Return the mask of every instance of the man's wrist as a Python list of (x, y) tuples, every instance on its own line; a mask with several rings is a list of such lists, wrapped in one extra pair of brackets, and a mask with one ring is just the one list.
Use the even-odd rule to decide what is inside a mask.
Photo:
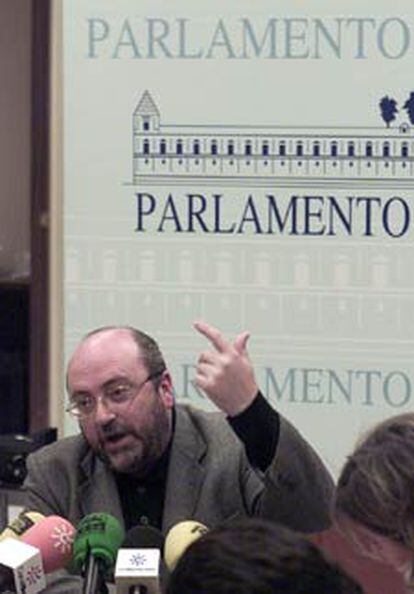
[(279, 414), (271, 407), (259, 390), (249, 406), (242, 412), (237, 415), (227, 417), (228, 422), (245, 447), (247, 455), (251, 464), (258, 467), (260, 470), (265, 471), (272, 461), (275, 455), (279, 438), (280, 424)]

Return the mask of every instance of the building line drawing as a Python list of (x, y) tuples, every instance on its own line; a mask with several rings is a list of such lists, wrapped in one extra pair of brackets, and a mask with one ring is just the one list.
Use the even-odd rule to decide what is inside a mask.
[(133, 184), (150, 184), (193, 183), (198, 180), (207, 185), (215, 184), (248, 187), (252, 185), (260, 186), (321, 185), (347, 188), (353, 185), (375, 187), (411, 187), (414, 180), (414, 129), (407, 123), (392, 127), (360, 127), (344, 126), (340, 127), (262, 126), (164, 124), (161, 119), (161, 113), (149, 91), (145, 89), (133, 114)]

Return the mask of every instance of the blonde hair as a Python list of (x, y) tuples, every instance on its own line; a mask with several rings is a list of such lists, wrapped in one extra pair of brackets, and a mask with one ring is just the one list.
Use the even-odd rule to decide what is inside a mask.
[(390, 418), (375, 427), (357, 446), (353, 454), (347, 459), (339, 478), (334, 501), (334, 516), (340, 517), (342, 513), (371, 530), (397, 542), (414, 551), (414, 414), (409, 413)]

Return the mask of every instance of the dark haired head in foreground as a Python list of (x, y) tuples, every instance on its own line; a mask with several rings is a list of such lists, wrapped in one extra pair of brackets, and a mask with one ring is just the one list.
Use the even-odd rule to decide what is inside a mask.
[(348, 458), (340, 474), (338, 481), (334, 505), (334, 516), (336, 523), (355, 548), (365, 555), (377, 561), (391, 565), (401, 574), (407, 584), (414, 589), (414, 414), (408, 413), (392, 417), (375, 426), (357, 445), (353, 453)]
[(181, 558), (172, 574), (166, 594), (337, 594), (363, 594), (363, 590), (335, 564), (327, 560), (321, 551), (306, 539), (278, 525), (257, 519), (246, 519), (216, 529), (204, 535), (190, 546)]

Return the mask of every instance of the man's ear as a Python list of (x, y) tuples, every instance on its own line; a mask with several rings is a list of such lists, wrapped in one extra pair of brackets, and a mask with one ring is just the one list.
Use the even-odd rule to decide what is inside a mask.
[(411, 576), (414, 559), (412, 551), (411, 551), (406, 547), (382, 536), (381, 550), (382, 556), (385, 562), (393, 566), (395, 570), (403, 575), (410, 574)]
[(159, 394), (162, 399), (165, 406), (168, 409), (172, 408), (174, 403), (174, 396), (172, 379), (170, 374), (168, 370), (164, 371), (159, 384), (158, 389)]
[(379, 534), (347, 517), (343, 515), (336, 519), (336, 523), (343, 535), (364, 555), (378, 562), (393, 566), (396, 571), (404, 575), (409, 571), (410, 574), (414, 558), (412, 551), (403, 545), (396, 542), (385, 536)]

